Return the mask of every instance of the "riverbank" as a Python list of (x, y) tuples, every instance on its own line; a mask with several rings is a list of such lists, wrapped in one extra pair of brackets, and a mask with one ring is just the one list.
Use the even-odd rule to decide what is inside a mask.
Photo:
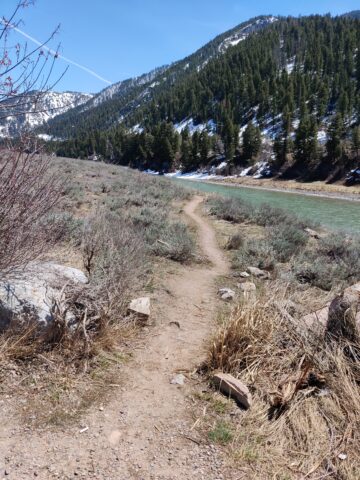
[(353, 201), (360, 201), (360, 186), (353, 186), (349, 187), (337, 184), (329, 184), (319, 181), (308, 183), (300, 183), (294, 180), (260, 179), (255, 179), (251, 177), (241, 177), (237, 178), (231, 177), (230, 178), (222, 177), (218, 180), (216, 179), (206, 180), (206, 183), (211, 183), (235, 187), (240, 186), (257, 189), (290, 193), (295, 193), (305, 195), (318, 196)]

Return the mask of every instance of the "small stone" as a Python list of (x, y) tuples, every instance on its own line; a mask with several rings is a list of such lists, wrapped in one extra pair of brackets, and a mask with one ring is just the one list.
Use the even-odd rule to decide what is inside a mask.
[(150, 316), (150, 298), (146, 297), (141, 297), (143, 298), (139, 298), (132, 300), (129, 306), (129, 311), (134, 314), (138, 315), (138, 316), (143, 318), (146, 319)]
[(218, 292), (222, 300), (233, 300), (235, 296), (236, 295), (234, 291), (229, 288), (223, 288), (218, 290)]
[(267, 272), (256, 267), (248, 267), (247, 272), (253, 276), (254, 276), (258, 278), (268, 278), (269, 276), (268, 272)]
[(240, 277), (245, 278), (249, 278), (250, 276), (251, 275), (247, 272), (245, 270), (243, 273), (242, 271), (239, 275)]
[(314, 230), (309, 228), (305, 228), (304, 230), (310, 237), (315, 239), (319, 239), (321, 235), (317, 232)]
[(186, 377), (182, 374), (177, 374), (170, 380), (170, 384), (175, 385), (184, 385)]
[(220, 372), (213, 375), (213, 382), (219, 389), (222, 393), (235, 399), (238, 404), (239, 405), (247, 409), (251, 407), (252, 401), (252, 397), (250, 392), (246, 385), (242, 382), (231, 375)]

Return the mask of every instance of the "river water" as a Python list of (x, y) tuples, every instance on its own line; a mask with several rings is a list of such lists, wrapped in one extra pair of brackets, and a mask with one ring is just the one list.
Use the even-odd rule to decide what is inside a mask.
[(299, 193), (293, 193), (264, 190), (240, 186), (235, 187), (190, 180), (176, 179), (175, 181), (194, 189), (205, 192), (218, 194), (223, 196), (232, 197), (237, 197), (248, 201), (257, 206), (265, 203), (288, 210), (298, 215), (318, 222), (322, 225), (333, 230), (342, 231), (346, 231), (360, 233), (360, 202), (310, 195), (306, 195)]

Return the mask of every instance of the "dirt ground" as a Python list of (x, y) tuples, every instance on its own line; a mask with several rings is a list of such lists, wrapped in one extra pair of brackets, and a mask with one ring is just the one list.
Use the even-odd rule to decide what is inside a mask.
[[(229, 272), (229, 265), (217, 243), (214, 230), (200, 213), (201, 197), (195, 197), (185, 206), (184, 213), (196, 230), (199, 247), (209, 262), (198, 265), (173, 267), (164, 278), (162, 287), (154, 293), (152, 322), (130, 361), (124, 367), (110, 401), (102, 406), (93, 406), (87, 414), (74, 424), (63, 427), (49, 427), (35, 430), (24, 426), (12, 415), (10, 408), (0, 408), (0, 419), (2, 427), (0, 435), (0, 477), (15, 480), (92, 478), (103, 480), (141, 479), (145, 480), (196, 479), (212, 480), (237, 478), (228, 470), (221, 449), (209, 443), (199, 436), (193, 428), (191, 393), (195, 387), (196, 379), (192, 374), (205, 357), (205, 343), (212, 333), (219, 301), (216, 291), (216, 282)], [(178, 372), (185, 375), (185, 385), (176, 385), (169, 383)]]

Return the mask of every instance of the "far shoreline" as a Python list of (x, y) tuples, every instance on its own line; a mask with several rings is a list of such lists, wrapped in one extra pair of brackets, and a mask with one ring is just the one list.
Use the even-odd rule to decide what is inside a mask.
[[(346, 188), (355, 188), (353, 187), (338, 186), (341, 188), (337, 188), (333, 184), (329, 187), (335, 187), (333, 191), (307, 188), (298, 188), (294, 185), (295, 181), (291, 181), (291, 187), (283, 184), (290, 181), (284, 181), (261, 179), (262, 185), (256, 185), (257, 180), (253, 179), (248, 179), (252, 181), (243, 182), (233, 178), (227, 180), (223, 178), (218, 180), (214, 179), (205, 179), (187, 178), (177, 177), (181, 180), (185, 180), (194, 182), (198, 182), (235, 188), (246, 188), (273, 192), (294, 194), (347, 201), (354, 202), (360, 202), (360, 185), (358, 194), (352, 191), (348, 193), (342, 190)], [(265, 182), (274, 184), (274, 186), (264, 185)], [(330, 186), (323, 183), (322, 185), (326, 187)], [(281, 187), (279, 184), (285, 185)], [(311, 185), (307, 184), (300, 184), (303, 185)]]

